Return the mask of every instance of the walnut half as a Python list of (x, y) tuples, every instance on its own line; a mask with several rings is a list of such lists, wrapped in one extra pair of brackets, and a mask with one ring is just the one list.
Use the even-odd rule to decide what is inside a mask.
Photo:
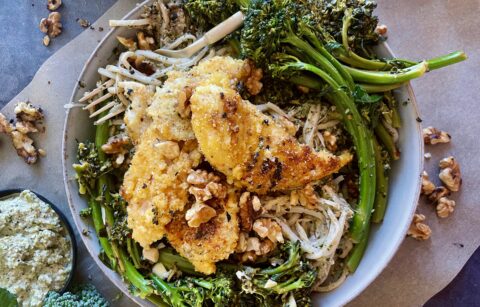
[(435, 189), (435, 185), (429, 180), (428, 172), (424, 171), (422, 173), (422, 179), (421, 194), (425, 195), (429, 195), (433, 193)]
[(253, 230), (262, 238), (267, 238), (274, 243), (278, 242), (283, 243), (284, 241), (282, 230), (279, 224), (275, 221), (271, 219), (267, 218), (261, 218), (254, 221)]
[(440, 180), (444, 183), (449, 190), (455, 192), (459, 191), (462, 182), (460, 168), (459, 164), (453, 156), (451, 156), (440, 160), (439, 165), (441, 171), (439, 175)]
[(425, 217), (423, 214), (419, 214), (415, 213), (414, 217), (408, 230), (407, 235), (412, 237), (418, 240), (426, 240), (430, 238), (432, 232), (429, 226), (423, 223), (425, 221)]
[(61, 34), (62, 31), (61, 14), (57, 12), (53, 12), (49, 14), (48, 18), (43, 18), (41, 19), (39, 27), (42, 32), (48, 34), (48, 36), (53, 38)]
[(186, 219), (189, 227), (198, 227), (202, 224), (207, 222), (216, 216), (216, 210), (211, 207), (202, 203), (197, 202), (193, 204), (191, 208), (186, 211), (185, 216)]
[(438, 201), (436, 208), (437, 216), (441, 218), (445, 218), (449, 216), (453, 212), (456, 205), (455, 201), (449, 199), (445, 197), (441, 197)]
[(428, 127), (423, 129), (423, 133), (424, 143), (427, 144), (433, 145), (441, 143), (449, 143), (451, 139), (451, 137), (447, 132), (439, 130), (433, 127)]

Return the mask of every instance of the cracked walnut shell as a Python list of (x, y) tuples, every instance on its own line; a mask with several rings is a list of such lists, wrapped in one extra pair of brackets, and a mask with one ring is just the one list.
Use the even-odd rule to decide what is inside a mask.
[(449, 216), (453, 212), (456, 205), (455, 201), (449, 199), (445, 197), (441, 197), (438, 201), (436, 208), (437, 216), (441, 218), (445, 218)]
[(459, 191), (462, 181), (460, 169), (459, 165), (452, 155), (441, 160), (439, 164), (441, 171), (439, 175), (440, 180), (442, 181), (449, 190), (455, 192)]
[(430, 238), (432, 232), (429, 226), (423, 223), (425, 221), (425, 217), (423, 214), (419, 214), (415, 213), (414, 217), (408, 230), (407, 235), (412, 237), (418, 240), (426, 240)]

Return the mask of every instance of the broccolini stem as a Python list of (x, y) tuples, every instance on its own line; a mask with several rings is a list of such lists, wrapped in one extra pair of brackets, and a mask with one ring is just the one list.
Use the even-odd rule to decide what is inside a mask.
[(360, 199), (352, 222), (351, 233), (352, 239), (357, 242), (367, 235), (366, 230), (367, 226), (370, 222), (370, 218), (374, 203), (376, 186), (374, 145), (372, 140), (373, 136), (366, 126), (353, 100), (327, 73), (312, 65), (300, 62), (289, 64), (300, 70), (304, 70), (309, 71), (319, 76), (333, 88), (334, 92), (326, 96), (330, 100), (344, 116), (343, 121), (346, 129), (352, 137), (356, 150), (359, 165), (360, 177)]
[(467, 55), (462, 51), (457, 51), (446, 55), (426, 60), (428, 67), (429, 70), (433, 70), (441, 68), (450, 65), (463, 61), (467, 59)]
[(352, 273), (356, 270), (365, 252), (368, 241), (370, 228), (370, 224), (368, 223), (365, 230), (366, 234), (357, 244), (355, 244), (350, 253), (347, 259), (346, 264), (348, 270)]
[(376, 175), (377, 187), (374, 206), (374, 211), (372, 215), (372, 222), (376, 223), (380, 223), (383, 219), (385, 214), (387, 204), (388, 182), (388, 177), (386, 174), (386, 170), (383, 163), (381, 153), (381, 148), (376, 139), (374, 138), (375, 153), (376, 167)]
[(377, 70), (387, 70), (393, 67), (389, 64), (381, 61), (375, 60), (366, 59), (358, 55), (350, 48), (348, 40), (348, 30), (351, 24), (352, 18), (352, 9), (347, 9), (344, 13), (342, 28), (342, 42), (348, 56), (341, 56), (339, 59), (353, 66), (366, 69)]
[(393, 140), (393, 138), (381, 122), (374, 129), (377, 136), (381, 141), (387, 150), (390, 156), (393, 160), (397, 160), (400, 158), (400, 154)]
[(298, 75), (290, 78), (289, 81), (297, 85), (304, 86), (308, 88), (318, 90), (322, 90), (324, 89), (324, 85), (316, 79), (310, 77), (305, 75)]
[(399, 83), (395, 84), (389, 84), (385, 85), (375, 84), (357, 84), (360, 86), (368, 93), (381, 93), (393, 90), (398, 88), (404, 85), (404, 83)]
[(135, 242), (131, 238), (127, 238), (127, 250), (133, 262), (134, 266), (138, 269), (142, 267), (139, 253), (138, 248)]
[(110, 267), (112, 268), (116, 267), (116, 259), (113, 254), (112, 248), (108, 239), (101, 235), (102, 231), (105, 227), (103, 223), (101, 208), (100, 204), (95, 200), (95, 196), (90, 195), (88, 201), (89, 207), (93, 208), (92, 209), (92, 218), (95, 230), (99, 239), (100, 244), (103, 250), (110, 261)]
[(421, 76), (428, 70), (428, 66), (427, 62), (422, 62), (415, 65), (397, 72), (389, 71), (368, 71), (345, 66), (344, 65), (344, 69), (348, 71), (356, 82), (357, 81), (374, 84), (381, 84), (388, 85), (406, 82), (413, 79), (417, 78)]
[(316, 50), (309, 44), (293, 34), (284, 39), (284, 43), (288, 43), (297, 48), (306, 52), (308, 56), (312, 58), (319, 67), (331, 76), (336, 83), (341, 86), (345, 86), (350, 88), (337, 69), (333, 65), (332, 63), (328, 61), (325, 57)]
[(154, 290), (149, 281), (145, 279), (143, 275), (137, 271), (137, 270), (134, 266), (129, 260), (124, 251), (120, 249), (119, 254), (120, 260), (125, 268), (124, 275), (129, 282), (137, 289), (139, 290), (139, 295), (141, 298), (145, 298), (150, 295), (154, 293)]
[(173, 253), (171, 249), (164, 248), (159, 251), (159, 261), (163, 264), (168, 268), (170, 268), (175, 267), (188, 274), (200, 276), (203, 275), (197, 272), (196, 273), (194, 266), (186, 259), (179, 255)]

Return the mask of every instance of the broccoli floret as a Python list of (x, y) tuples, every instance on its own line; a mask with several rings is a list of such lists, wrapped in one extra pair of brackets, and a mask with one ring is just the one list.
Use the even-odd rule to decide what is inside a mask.
[(112, 170), (112, 163), (108, 160), (103, 160), (99, 158), (99, 153), (94, 143), (90, 142), (85, 143), (79, 143), (77, 151), (77, 158), (79, 163), (72, 165), (77, 174), (77, 178), (79, 185), (79, 191), (81, 195), (87, 193), (90, 195), (94, 194), (92, 190), (94, 189), (96, 180), (102, 175), (106, 174)]
[(43, 307), (107, 307), (110, 305), (106, 300), (97, 290), (93, 285), (89, 284), (85, 284), (75, 288), (72, 292), (66, 292), (62, 294), (52, 291), (48, 293), (43, 302)]
[(295, 300), (301, 301), (303, 306), (309, 305), (309, 299), (305, 300), (303, 296), (310, 297), (311, 290), (317, 275), (316, 271), (300, 253), (300, 246), (299, 242), (293, 242), (289, 241), (280, 247), (280, 258), (285, 259), (284, 263), (276, 267), (271, 267), (260, 269), (246, 267), (236, 275), (241, 279), (242, 299), (249, 301), (253, 301), (262, 306), (272, 306), (272, 302), (280, 302), (287, 303), (289, 295), (293, 294)]
[(82, 218), (86, 218), (91, 217), (92, 213), (92, 208), (90, 207), (86, 208), (85, 208), (81, 210), (80, 210), (79, 214)]

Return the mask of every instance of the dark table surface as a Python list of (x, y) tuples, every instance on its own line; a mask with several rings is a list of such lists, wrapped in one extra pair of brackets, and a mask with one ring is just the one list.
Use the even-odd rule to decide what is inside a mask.
[[(105, 12), (117, 0), (97, 0), (93, 1), (79, 0), (63, 1), (64, 5), (58, 10), (62, 15), (62, 20), (64, 27), (62, 34), (51, 42), (50, 46), (46, 47), (42, 44), (43, 33), (39, 31), (38, 26), (40, 19), (47, 16), (49, 12), (46, 8), (46, 0), (19, 1), (14, 3), (6, 0), (0, 0), (0, 58), (0, 83), (2, 87), (0, 94), (0, 109), (29, 83), (38, 69), (46, 59), (84, 30), (77, 22), (78, 17), (93, 22)], [(427, 302), (426, 306), (480, 306), (480, 249), (477, 250), (454, 280), (444, 289)], [(455, 19), (447, 21), (455, 24)], [(132, 7), (136, 2), (132, 0)], [(379, 13), (381, 18), (381, 7)], [(460, 15), (455, 18), (462, 18)]]

